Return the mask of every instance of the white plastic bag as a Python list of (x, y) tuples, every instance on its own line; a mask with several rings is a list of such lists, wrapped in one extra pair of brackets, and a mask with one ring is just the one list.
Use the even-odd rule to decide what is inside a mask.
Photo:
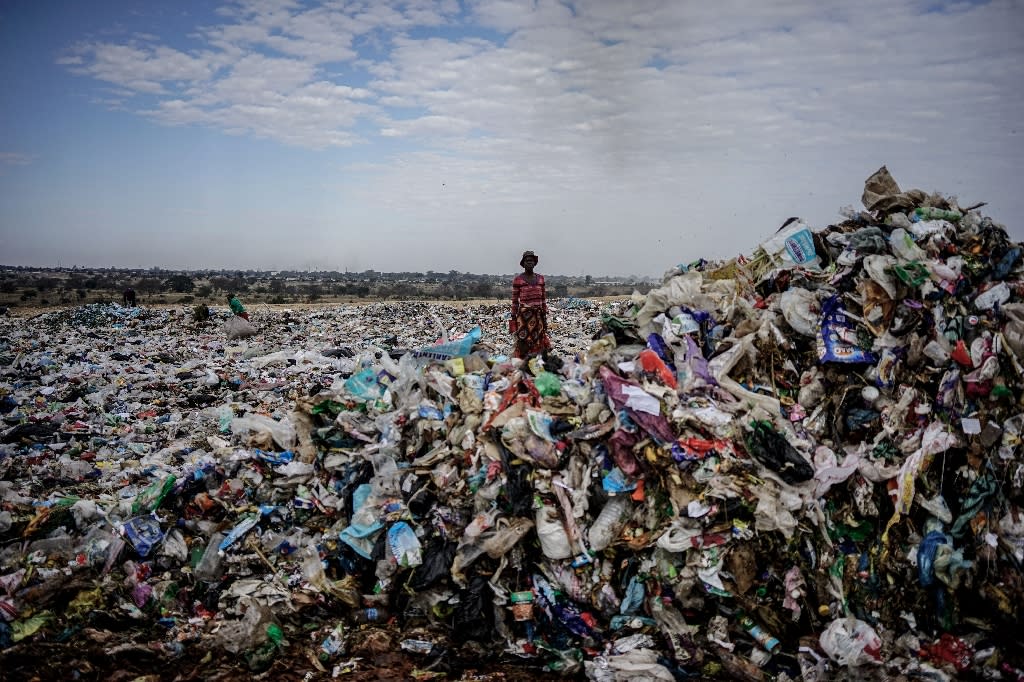
[(542, 551), (547, 558), (554, 560), (560, 560), (572, 557), (572, 551), (569, 538), (557, 509), (546, 505), (536, 510), (535, 524)]
[(283, 420), (279, 422), (265, 415), (255, 414), (250, 413), (242, 417), (233, 419), (231, 423), (231, 431), (235, 434), (244, 434), (252, 432), (256, 435), (256, 439), (261, 440), (264, 449), (270, 449), (272, 444), (276, 443), (282, 450), (291, 450), (295, 447), (297, 436), (294, 428), (289, 421)]
[(890, 238), (890, 248), (893, 254), (902, 260), (907, 262), (922, 261), (926, 259), (928, 254), (919, 247), (917, 245), (914, 240), (906, 230), (899, 228), (892, 231)]
[(222, 325), (228, 340), (243, 338), (248, 338), (254, 336), (257, 332), (251, 323), (242, 317), (235, 315)]
[(854, 667), (867, 664), (877, 665), (881, 663), (881, 639), (870, 625), (853, 617), (834, 620), (818, 638), (823, 651), (833, 660), (842, 665)]
[(799, 220), (791, 223), (778, 231), (772, 238), (761, 244), (761, 248), (771, 257), (777, 266), (785, 268), (796, 267), (801, 267), (815, 270), (820, 269), (820, 260), (816, 252), (812, 232), (806, 224)]
[(811, 291), (797, 287), (793, 287), (783, 292), (780, 297), (779, 305), (786, 321), (793, 330), (805, 336), (816, 337), (820, 328), (821, 307), (815, 294)]

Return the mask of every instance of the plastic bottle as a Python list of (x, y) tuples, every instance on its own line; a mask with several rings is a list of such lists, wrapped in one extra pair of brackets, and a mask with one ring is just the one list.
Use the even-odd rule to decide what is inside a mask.
[(222, 558), (218, 549), (225, 536), (225, 533), (215, 533), (211, 538), (195, 570), (195, 574), (196, 578), (204, 582), (218, 582), (222, 574)]
[(745, 613), (740, 613), (738, 617), (738, 623), (747, 633), (753, 639), (768, 652), (773, 653), (780, 647), (780, 642), (772, 635), (764, 630)]
[(388, 610), (381, 608), (365, 608), (354, 612), (353, 617), (356, 623), (362, 624), (373, 623), (384, 623), (390, 619), (390, 614)]
[(627, 495), (613, 496), (606, 503), (588, 531), (588, 540), (593, 551), (600, 551), (604, 549), (611, 543), (615, 536), (622, 519), (631, 506), (631, 500)]
[(919, 207), (914, 210), (911, 220), (917, 222), (924, 220), (946, 220), (952, 222), (958, 221), (964, 216), (959, 211), (947, 210), (934, 207)]
[(70, 554), (74, 546), (74, 539), (70, 536), (65, 535), (54, 537), (41, 539), (32, 542), (29, 547), (30, 552), (42, 551), (46, 554)]
[(245, 518), (236, 525), (223, 539), (218, 547), (219, 554), (223, 555), (227, 549), (256, 525), (259, 519), (259, 515), (252, 515)]
[(230, 405), (224, 405), (218, 410), (219, 426), (219, 431), (222, 433), (227, 433), (230, 431), (231, 423), (234, 418), (234, 413)]
[(660, 597), (653, 597), (647, 601), (651, 615), (669, 644), (676, 660), (682, 663), (688, 662), (692, 656), (690, 649), (693, 644), (688, 627), (681, 613), (673, 606), (665, 604)]
[(162, 480), (154, 482), (135, 498), (132, 505), (132, 513), (136, 514), (148, 512), (152, 512), (159, 507), (163, 500), (174, 487), (177, 479), (172, 473)]

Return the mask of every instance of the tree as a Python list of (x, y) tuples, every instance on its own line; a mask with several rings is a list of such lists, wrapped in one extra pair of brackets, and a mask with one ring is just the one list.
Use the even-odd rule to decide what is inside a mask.
[(486, 282), (476, 282), (469, 287), (469, 294), (475, 298), (490, 298), (494, 297), (494, 291), (492, 286)]
[(232, 280), (225, 277), (214, 277), (210, 279), (211, 286), (216, 290), (225, 292), (229, 292), (232, 287)]
[(138, 293), (153, 294), (159, 291), (161, 287), (161, 283), (158, 279), (150, 277), (144, 277), (135, 282), (133, 287)]
[(189, 293), (193, 291), (195, 287), (193, 280), (186, 275), (179, 274), (171, 277), (166, 280), (165, 287), (176, 293)]

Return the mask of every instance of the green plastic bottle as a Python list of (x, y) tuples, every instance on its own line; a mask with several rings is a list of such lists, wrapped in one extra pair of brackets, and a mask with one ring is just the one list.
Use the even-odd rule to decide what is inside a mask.
[(915, 222), (923, 220), (946, 220), (952, 222), (959, 221), (963, 216), (959, 211), (947, 210), (934, 207), (919, 207), (915, 209), (911, 219)]

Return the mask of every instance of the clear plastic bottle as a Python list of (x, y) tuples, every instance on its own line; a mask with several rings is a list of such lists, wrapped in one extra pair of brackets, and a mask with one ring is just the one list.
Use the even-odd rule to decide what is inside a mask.
[(215, 582), (219, 581), (222, 575), (222, 557), (219, 551), (219, 546), (225, 537), (224, 533), (218, 532), (212, 536), (195, 570), (195, 575), (197, 579), (206, 582)]
[(591, 550), (600, 551), (604, 549), (610, 544), (621, 527), (621, 523), (632, 506), (630, 498), (624, 495), (610, 497), (588, 531), (588, 538)]
[(229, 405), (223, 405), (218, 409), (219, 433), (228, 433), (231, 427), (231, 423), (234, 418), (234, 413), (232, 407)]

